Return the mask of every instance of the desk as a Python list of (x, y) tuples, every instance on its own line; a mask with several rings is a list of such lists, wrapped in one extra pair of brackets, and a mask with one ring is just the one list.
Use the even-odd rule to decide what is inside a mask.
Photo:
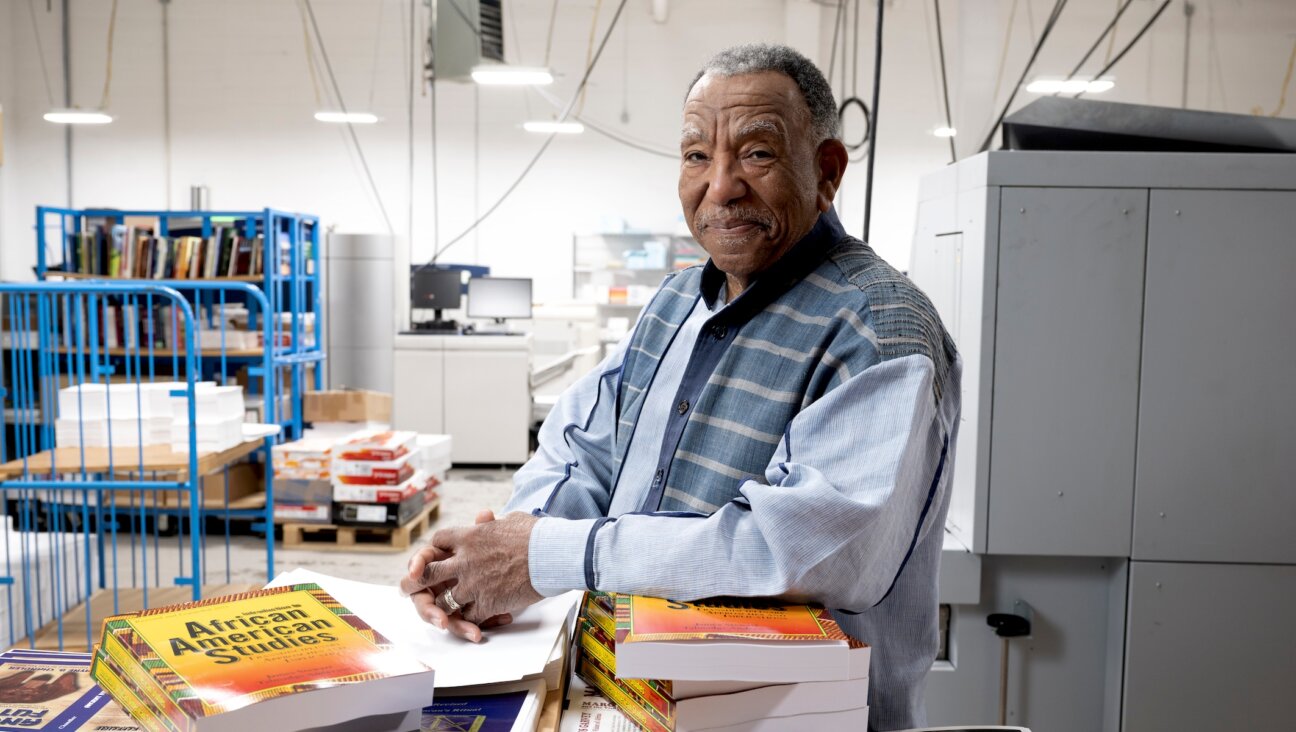
[(452, 463), (522, 464), (528, 458), (531, 409), (531, 337), (527, 335), (485, 335), (399, 334), (395, 338), (394, 391), (394, 427), (426, 434), (452, 434)]

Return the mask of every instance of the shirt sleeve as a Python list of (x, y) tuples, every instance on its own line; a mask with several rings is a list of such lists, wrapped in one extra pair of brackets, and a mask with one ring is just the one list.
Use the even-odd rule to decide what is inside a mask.
[[(802, 411), (789, 425), (762, 482), (748, 479), (740, 489), (741, 496), (709, 516), (681, 514), (630, 514), (598, 521), (558, 522), (539, 537), (565, 543), (563, 552), (546, 545), (550, 563), (532, 570), (533, 584), (546, 595), (557, 591), (557, 585), (691, 600), (711, 596), (764, 596), (817, 601), (835, 609), (861, 612), (884, 599), (916, 545), (932, 528), (949, 482), (950, 434), (957, 419), (958, 369), (943, 389), (945, 404), (938, 404), (933, 393), (934, 367), (926, 357), (915, 355), (884, 362), (861, 372)], [(537, 536), (533, 532), (532, 551), (537, 550)]]
[(514, 492), (503, 512), (523, 511), (541, 515), (573, 519), (604, 516), (607, 512), (614, 473), (614, 453), (616, 393), (628, 341), (628, 336), (603, 362), (564, 391), (540, 428), (536, 453), (514, 474)]

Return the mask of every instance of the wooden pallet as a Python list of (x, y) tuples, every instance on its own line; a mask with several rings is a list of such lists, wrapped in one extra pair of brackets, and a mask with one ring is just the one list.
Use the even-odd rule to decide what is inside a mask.
[(426, 531), (439, 508), (439, 498), (425, 506), (418, 516), (404, 525), (395, 528), (383, 527), (341, 526), (329, 524), (286, 522), (282, 525), (284, 549), (306, 549), (323, 551), (370, 552), (391, 553), (405, 551), (411, 546), (413, 539)]

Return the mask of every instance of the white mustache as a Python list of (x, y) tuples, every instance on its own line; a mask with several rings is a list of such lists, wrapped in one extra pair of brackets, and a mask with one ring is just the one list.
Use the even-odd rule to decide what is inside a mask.
[(773, 218), (766, 212), (758, 209), (742, 207), (735, 208), (719, 209), (709, 211), (699, 212), (695, 215), (694, 224), (697, 229), (704, 229), (716, 222), (737, 220), (746, 223), (756, 224), (765, 228), (773, 226)]

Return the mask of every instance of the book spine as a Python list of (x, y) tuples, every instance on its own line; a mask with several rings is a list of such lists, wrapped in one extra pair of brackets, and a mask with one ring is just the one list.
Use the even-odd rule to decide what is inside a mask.
[(176, 732), (173, 728), (161, 719), (150, 706), (135, 693), (106, 662), (101, 662), (97, 656), (96, 661), (97, 672), (96, 681), (126, 712), (148, 732)]
[(134, 688), (144, 702), (162, 718), (171, 732), (190, 732), (192, 721), (172, 698), (168, 696), (153, 677), (149, 675), (119, 637), (105, 627), (100, 652), (106, 654), (103, 664), (97, 663), (92, 670), (92, 675), (98, 682), (104, 670), (116, 667), (115, 672), (120, 674), (120, 679)]
[(674, 732), (674, 720), (663, 720), (643, 706), (628, 690), (619, 685), (612, 676), (589, 657), (582, 654), (578, 663), (577, 672), (580, 677), (597, 690), (640, 727), (648, 732)]
[(642, 679), (623, 679), (616, 676), (615, 655), (614, 646), (608, 638), (587, 622), (582, 623), (580, 642), (582, 649), (590, 655), (614, 680), (637, 698), (647, 707), (665, 719), (674, 719), (675, 702), (671, 694), (672, 689), (669, 681)]

